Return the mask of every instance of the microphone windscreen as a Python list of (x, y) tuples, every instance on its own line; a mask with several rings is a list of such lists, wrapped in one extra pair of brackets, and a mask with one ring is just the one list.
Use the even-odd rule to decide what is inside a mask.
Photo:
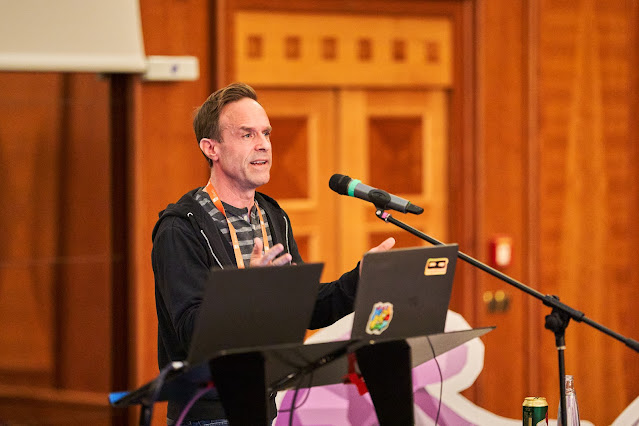
[(347, 195), (348, 191), (348, 187), (351, 180), (351, 178), (347, 176), (339, 174), (334, 174), (329, 181), (329, 185), (330, 189), (336, 192), (341, 195)]

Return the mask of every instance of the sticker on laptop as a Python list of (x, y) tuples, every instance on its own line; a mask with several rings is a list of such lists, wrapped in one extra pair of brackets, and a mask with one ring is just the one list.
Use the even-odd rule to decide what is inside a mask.
[(387, 329), (393, 317), (393, 304), (388, 302), (379, 302), (374, 305), (370, 315), (369, 320), (366, 326), (366, 333), (371, 334), (379, 335)]
[(429, 258), (426, 263), (425, 269), (423, 274), (427, 276), (440, 275), (445, 275), (447, 271), (447, 267), (449, 262), (449, 258)]

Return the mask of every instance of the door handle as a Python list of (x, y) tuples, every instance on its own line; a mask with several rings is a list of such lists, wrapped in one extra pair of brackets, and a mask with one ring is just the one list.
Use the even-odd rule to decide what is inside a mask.
[(490, 313), (501, 313), (505, 312), (509, 309), (510, 303), (510, 297), (504, 290), (498, 290), (494, 292), (490, 291), (485, 291), (483, 295), (483, 300), (487, 310)]

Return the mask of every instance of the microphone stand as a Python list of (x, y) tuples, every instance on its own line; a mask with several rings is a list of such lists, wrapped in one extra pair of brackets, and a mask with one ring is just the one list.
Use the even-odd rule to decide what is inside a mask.
[[(579, 322), (583, 322), (600, 331), (624, 343), (639, 353), (639, 342), (621, 335), (587, 318), (584, 313), (574, 309), (560, 302), (558, 296), (545, 295), (504, 274), (497, 270), (459, 251), (457, 256), (468, 263), (532, 296), (536, 298), (552, 309), (552, 313), (545, 317), (545, 328), (551, 330), (555, 335), (555, 340), (558, 354), (560, 394), (561, 418), (561, 424), (567, 426), (567, 416), (565, 392), (565, 367), (564, 352), (566, 348), (565, 343), (565, 331), (571, 318)], [(377, 208), (376, 216), (382, 220), (393, 224), (434, 245), (442, 245), (445, 244), (416, 229), (394, 218), (385, 211), (385, 196), (378, 199), (372, 200)]]

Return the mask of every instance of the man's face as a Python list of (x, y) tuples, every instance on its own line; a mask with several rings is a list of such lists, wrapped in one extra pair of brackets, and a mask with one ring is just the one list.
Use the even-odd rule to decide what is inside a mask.
[(260, 104), (248, 97), (224, 106), (220, 116), (221, 140), (217, 144), (218, 161), (213, 166), (219, 168), (220, 176), (228, 183), (241, 190), (253, 190), (269, 181), (272, 161), (272, 154), (270, 138), (271, 128), (269, 120), (265, 111)]

